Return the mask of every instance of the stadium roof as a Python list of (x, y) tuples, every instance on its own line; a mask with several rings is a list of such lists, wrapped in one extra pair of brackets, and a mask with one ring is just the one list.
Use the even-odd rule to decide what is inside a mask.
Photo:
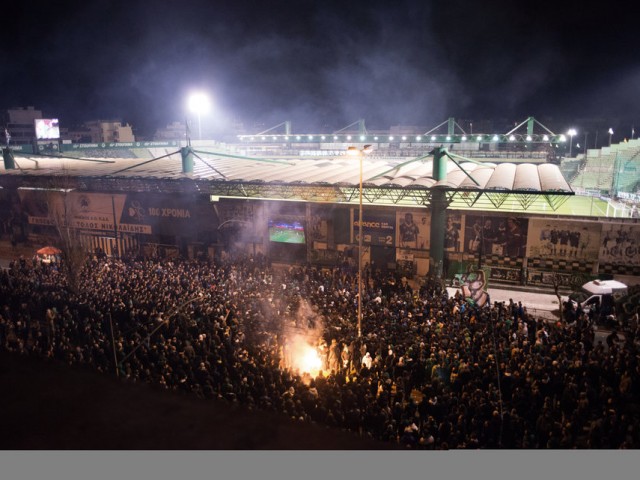
[[(61, 187), (95, 191), (156, 191), (160, 192), (193, 191), (217, 196), (347, 203), (358, 200), (360, 173), (358, 158), (349, 156), (323, 157), (319, 158), (295, 157), (263, 158), (194, 150), (193, 173), (183, 173), (181, 152), (166, 152), (151, 160), (131, 158), (82, 158), (35, 155), (15, 156), (16, 169), (0, 169), (0, 186), (43, 188)], [(455, 162), (448, 160), (446, 180), (437, 181), (433, 179), (432, 158), (427, 156), (408, 161), (404, 158), (372, 158), (365, 155), (363, 159), (363, 198), (368, 203), (406, 205), (429, 205), (431, 189), (442, 189), (448, 192), (450, 202), (461, 201), (471, 207), (482, 198), (487, 199), (498, 209), (508, 197), (515, 197), (525, 211), (541, 196), (554, 211), (573, 191), (555, 164)]]

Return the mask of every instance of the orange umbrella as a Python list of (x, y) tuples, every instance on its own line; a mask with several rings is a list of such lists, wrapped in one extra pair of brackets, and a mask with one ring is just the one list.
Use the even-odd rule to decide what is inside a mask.
[(55, 247), (51, 246), (46, 246), (36, 251), (38, 252), (35, 252), (40, 255), (53, 255), (60, 254), (61, 250)]

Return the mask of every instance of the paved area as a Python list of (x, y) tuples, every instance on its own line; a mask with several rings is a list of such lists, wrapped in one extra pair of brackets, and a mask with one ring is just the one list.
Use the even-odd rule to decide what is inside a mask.
[[(559, 317), (559, 306), (558, 299), (554, 294), (541, 292), (513, 290), (509, 290), (504, 288), (489, 288), (488, 291), (491, 302), (504, 302), (508, 304), (511, 298), (516, 302), (521, 301), (523, 305), (529, 313), (537, 317), (549, 320), (557, 320)], [(454, 295), (460, 289), (453, 287), (447, 287), (449, 294)]]

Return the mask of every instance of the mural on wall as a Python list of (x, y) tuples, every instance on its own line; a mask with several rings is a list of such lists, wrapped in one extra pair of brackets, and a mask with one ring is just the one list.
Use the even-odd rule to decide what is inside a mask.
[(601, 228), (600, 223), (591, 223), (567, 220), (531, 219), (529, 227), (529, 240), (527, 246), (527, 254), (529, 258), (552, 258), (557, 259), (597, 261), (600, 248)]
[(489, 296), (486, 290), (487, 283), (484, 270), (479, 269), (470, 271), (462, 276), (461, 281), (461, 288), (462, 294), (467, 301), (480, 307), (484, 306), (489, 300)]
[(397, 230), (398, 234), (397, 243), (400, 248), (409, 249), (428, 250), (430, 243), (430, 219), (429, 212), (425, 209), (420, 210), (406, 211), (397, 212), (396, 216)]
[(635, 224), (631, 225), (617, 224), (603, 224), (601, 236), (602, 240), (600, 246), (599, 255), (600, 263), (606, 263), (620, 265), (640, 265), (640, 225)]
[(526, 251), (527, 239), (529, 232), (529, 223), (527, 218), (507, 217), (498, 216), (466, 215), (465, 220), (464, 251), (471, 254), (496, 255), (507, 257), (523, 257)]

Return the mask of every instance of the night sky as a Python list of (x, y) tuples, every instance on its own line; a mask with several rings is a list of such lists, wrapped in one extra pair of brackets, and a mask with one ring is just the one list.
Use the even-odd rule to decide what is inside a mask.
[(214, 110), (202, 120), (204, 130), (224, 131), (240, 120), (251, 134), (291, 119), (294, 132), (335, 131), (363, 117), (369, 129), (387, 129), (393, 125), (435, 126), (448, 118), (523, 120), (529, 116), (569, 122), (586, 117), (620, 118), (640, 121), (640, 59), (637, 21), (632, 2), (588, 2), (572, 0), (554, 3), (525, 0), (464, 1), (460, 0), (333, 1), (221, 0), (170, 1), (132, 0), (36, 1), (26, 0), (3, 3), (0, 56), (3, 71), (0, 77), (0, 108), (31, 105), (58, 119), (64, 128), (88, 119), (116, 119), (132, 124), (138, 134), (152, 134), (156, 128), (185, 118), (188, 91), (204, 88), (214, 100)]

